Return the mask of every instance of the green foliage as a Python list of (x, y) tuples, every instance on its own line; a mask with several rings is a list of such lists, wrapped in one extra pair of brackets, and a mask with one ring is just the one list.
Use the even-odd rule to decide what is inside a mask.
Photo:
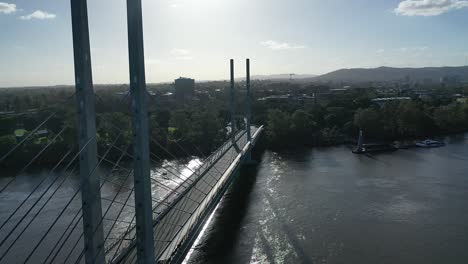
[(317, 124), (313, 119), (311, 115), (302, 110), (296, 110), (292, 115), (290, 129), (292, 134), (291, 135), (297, 143), (302, 143), (305, 145), (309, 145), (313, 144), (316, 140), (317, 135), (319, 131), (318, 130)]
[(306, 146), (315, 144), (320, 133), (317, 124), (314, 120), (312, 115), (300, 109), (291, 114), (280, 110), (270, 110), (268, 113), (268, 120), (266, 130), (267, 139), (272, 148), (283, 148), (288, 146), (301, 145)]
[(389, 138), (393, 138), (397, 137), (398, 133), (398, 119), (399, 117), (398, 112), (400, 104), (399, 102), (387, 102), (380, 110), (380, 115), (379, 113), (380, 120), (382, 127), (381, 129), (384, 137)]
[(13, 133), (16, 128), (16, 124), (17, 120), (13, 117), (2, 117), (4, 118), (0, 118), (0, 136), (3, 135), (5, 135)]
[(14, 135), (17, 137), (21, 137), (25, 136), (28, 131), (24, 129), (17, 129), (14, 131)]
[(343, 135), (337, 127), (335, 127), (329, 128), (327, 127), (321, 130), (320, 140), (320, 144), (323, 145), (332, 145), (343, 142)]
[[(345, 141), (355, 141), (359, 128), (363, 130), (367, 138), (379, 140), (393, 140), (401, 138), (421, 138), (441, 133), (466, 131), (468, 127), (468, 104), (453, 103), (446, 105), (440, 105), (429, 102), (424, 103), (418, 100), (397, 102), (388, 102), (382, 106), (374, 105), (356, 108), (367, 104), (365, 98), (370, 98), (365, 95), (359, 93), (348, 98), (341, 97), (335, 100), (327, 107), (317, 106), (296, 109), (292, 111), (274, 109), (268, 111), (266, 135), (269, 146), (278, 149), (294, 146), (305, 146), (327, 145), (341, 143)], [(351, 103), (353, 96), (358, 96), (360, 103)]]
[(266, 135), (268, 140), (273, 147), (284, 147), (289, 143), (288, 140), (290, 136), (290, 132), (291, 120), (290, 116), (286, 113), (280, 110), (270, 110), (268, 113)]
[[(371, 100), (377, 97), (378, 89), (364, 88), (351, 89), (343, 93), (329, 93), (330, 87), (323, 85), (305, 85), (297, 83), (265, 82), (253, 82), (252, 116), (254, 125), (266, 125), (265, 139), (268, 147), (278, 149), (300, 146), (315, 146), (337, 144), (356, 139), (359, 128), (364, 130), (367, 138), (390, 140), (406, 137), (422, 137), (443, 133), (466, 131), (468, 127), (468, 104), (456, 103), (452, 95), (456, 93), (468, 93), (468, 88), (431, 90), (432, 97), (423, 101), (410, 91), (403, 96), (411, 96), (414, 100), (407, 102), (388, 102), (381, 106), (374, 104)], [(178, 157), (192, 155), (209, 154), (227, 139), (226, 127), (230, 121), (228, 93), (225, 88), (229, 86), (226, 82), (196, 84), (201, 96), (196, 100), (181, 103), (172, 98), (160, 95), (173, 91), (170, 85), (148, 85), (149, 90), (157, 96), (151, 97), (148, 116), (151, 152), (162, 158), (173, 158), (165, 149)], [(10, 160), (24, 161), (36, 154), (51, 137), (65, 127), (65, 133), (50, 148), (38, 162), (54, 162), (70, 147), (74, 145), (77, 139), (76, 106), (74, 100), (63, 103), (73, 92), (73, 87), (57, 87), (45, 89), (5, 89), (0, 91), (0, 133), (0, 151), (6, 152), (16, 144), (14, 133), (17, 129), (33, 130), (53, 112), (58, 112), (40, 129), (47, 129), (50, 133), (49, 137), (40, 139), (35, 137), (25, 143)], [(96, 106), (99, 153), (103, 153), (123, 130), (122, 134), (117, 142), (119, 148), (131, 147), (132, 137), (132, 123), (128, 102), (123, 98), (128, 89), (126, 85), (119, 86), (95, 86), (98, 95)], [(239, 88), (236, 102), (237, 114), (242, 114), (245, 106), (244, 90)], [(287, 94), (291, 96), (284, 100), (254, 100), (270, 96)], [(300, 97), (305, 94), (310, 97), (317, 94), (318, 100), (300, 100), (293, 97)], [(237, 124), (241, 127), (245, 124), (239, 119)], [(22, 163), (9, 165), (21, 167)], [(111, 151), (112, 155), (119, 151)]]
[(455, 131), (468, 128), (468, 104), (462, 104), (454, 103), (446, 106), (442, 106), (438, 108), (434, 111), (434, 120), (436, 124), (440, 129), (448, 131)]
[(367, 108), (365, 109), (358, 109), (355, 114), (354, 117), (354, 125), (359, 128), (363, 130), (368, 134), (375, 135), (378, 133), (382, 126), (380, 114), (376, 108)]
[(413, 102), (404, 102), (400, 104), (398, 112), (398, 117), (397, 121), (399, 134), (403, 135), (416, 137), (419, 136), (424, 136), (426, 133), (425, 128), (429, 127), (429, 122), (432, 122), (420, 106)]
[[(123, 113), (115, 112), (108, 113), (98, 114), (97, 119), (97, 131), (99, 136), (98, 143), (105, 146), (111, 144), (119, 135), (119, 139), (117, 145), (122, 147), (130, 143), (132, 137), (131, 128), (131, 118)], [(124, 132), (122, 134), (120, 130)]]
[(202, 112), (197, 112), (192, 115), (190, 124), (191, 128), (188, 134), (188, 138), (191, 143), (205, 153), (208, 153), (223, 142), (225, 138), (226, 132), (222, 121), (214, 112), (206, 110)]
[(187, 136), (191, 128), (190, 125), (190, 120), (187, 112), (186, 112), (182, 110), (175, 111), (177, 112), (172, 113), (171, 117), (169, 121), (169, 126), (176, 129), (174, 131), (171, 135), (171, 140), (178, 140), (182, 139)]
[(6, 135), (8, 136), (1, 136), (0, 139), (0, 156), (6, 154), (9, 150), (13, 148), (16, 143), (16, 139), (15, 136), (11, 135)]
[(349, 109), (344, 107), (330, 107), (326, 109), (327, 114), (325, 114), (324, 121), (325, 121), (327, 126), (329, 127), (336, 126), (341, 126), (347, 122), (353, 116), (351, 115), (350, 114)]

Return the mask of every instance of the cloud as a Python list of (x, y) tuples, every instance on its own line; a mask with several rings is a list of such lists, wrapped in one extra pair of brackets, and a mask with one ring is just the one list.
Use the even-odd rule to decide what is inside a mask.
[(177, 8), (183, 6), (183, 5), (182, 1), (178, 0), (170, 0), (169, 2), (169, 6), (172, 8)]
[(452, 10), (468, 7), (468, 1), (464, 0), (405, 0), (400, 2), (398, 6), (394, 11), (396, 14), (406, 16), (435, 16), (443, 14)]
[(378, 54), (381, 54), (385, 52), (385, 49), (380, 49), (376, 50), (377, 55)]
[(0, 2), (0, 13), (6, 14), (10, 14), (16, 12), (17, 10), (17, 8), (15, 4), (11, 4), (3, 2)]
[(272, 40), (265, 40), (267, 41), (262, 41), (260, 44), (272, 50), (283, 50), (302, 49), (306, 47), (302, 45), (295, 45), (287, 43), (283, 43)]
[(176, 56), (182, 56), (190, 54), (190, 51), (185, 49), (181, 49), (175, 48), (170, 51), (171, 55)]
[(56, 18), (56, 15), (51, 13), (46, 12), (46, 11), (37, 10), (32, 13), (28, 15), (22, 16), (20, 16), (20, 19), (24, 20), (39, 19), (39, 20), (52, 19)]
[(405, 47), (399, 48), (399, 51), (402, 52), (423, 52), (429, 50), (429, 47), (425, 46), (417, 46), (415, 47)]
[(177, 60), (191, 60), (194, 58), (191, 56), (191, 52), (189, 50), (185, 49), (184, 49), (175, 48), (171, 50), (170, 53), (173, 58)]
[(146, 65), (161, 65), (163, 61), (159, 59), (154, 59), (150, 58), (145, 60)]

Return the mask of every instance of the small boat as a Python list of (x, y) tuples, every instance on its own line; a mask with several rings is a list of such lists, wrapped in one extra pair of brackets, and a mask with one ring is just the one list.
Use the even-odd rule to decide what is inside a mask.
[(357, 144), (356, 148), (351, 151), (355, 154), (362, 154), (371, 153), (384, 152), (395, 151), (399, 149), (392, 144), (386, 143), (364, 144), (364, 140), (363, 131), (361, 130), (359, 134), (358, 144)]
[(416, 146), (423, 148), (435, 148), (445, 146), (445, 143), (443, 142), (427, 139), (423, 141), (421, 141), (416, 143)]
[(412, 143), (404, 142), (400, 141), (396, 141), (395, 143), (394, 141), (394, 146), (398, 149), (403, 149), (405, 150), (416, 146), (414, 142)]
[(361, 148), (355, 148), (357, 149), (353, 150), (353, 153), (358, 154), (373, 153), (382, 152), (386, 152), (395, 151), (399, 149), (392, 144), (382, 143), (377, 143), (375, 144), (363, 144)]

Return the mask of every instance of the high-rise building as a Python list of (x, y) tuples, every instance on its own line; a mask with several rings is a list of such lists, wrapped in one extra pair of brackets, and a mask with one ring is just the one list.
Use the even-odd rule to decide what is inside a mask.
[(195, 92), (195, 80), (190, 78), (185, 78), (181, 77), (175, 80), (175, 94), (176, 98), (180, 100), (184, 100), (189, 99), (193, 97)]

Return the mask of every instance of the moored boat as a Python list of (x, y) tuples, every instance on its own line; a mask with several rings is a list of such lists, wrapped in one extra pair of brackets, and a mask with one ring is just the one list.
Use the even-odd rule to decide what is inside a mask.
[(416, 143), (416, 146), (424, 148), (435, 148), (445, 146), (445, 143), (443, 142), (433, 140), (429, 139), (425, 139), (427, 140), (421, 141)]
[(399, 149), (392, 144), (386, 143), (364, 144), (364, 140), (363, 131), (361, 130), (359, 134), (358, 144), (357, 144), (356, 148), (351, 151), (355, 154), (362, 154), (371, 153), (384, 152), (395, 151)]
[(358, 154), (372, 153), (383, 152), (395, 151), (399, 149), (392, 144), (384, 143), (377, 143), (375, 144), (363, 144), (361, 148), (353, 150), (353, 153)]

